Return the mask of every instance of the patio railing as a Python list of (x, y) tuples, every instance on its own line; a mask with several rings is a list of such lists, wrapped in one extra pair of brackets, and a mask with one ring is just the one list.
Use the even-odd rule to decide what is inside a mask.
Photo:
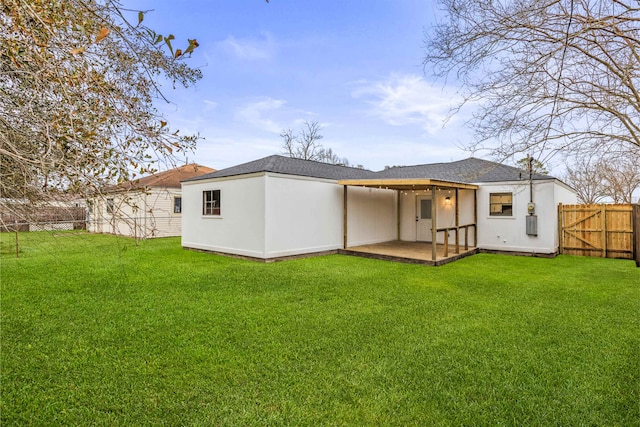
[[(475, 224), (465, 224), (467, 225), (440, 228), (436, 229), (437, 233), (441, 232), (445, 233), (443, 241), (444, 241), (444, 256), (448, 258), (449, 248), (449, 232), (454, 230), (455, 234), (455, 253), (458, 254), (460, 253), (460, 230), (464, 228), (464, 251), (468, 250), (469, 246), (469, 228), (473, 227), (474, 229), (478, 226)], [(474, 235), (474, 244), (476, 244), (475, 239)]]

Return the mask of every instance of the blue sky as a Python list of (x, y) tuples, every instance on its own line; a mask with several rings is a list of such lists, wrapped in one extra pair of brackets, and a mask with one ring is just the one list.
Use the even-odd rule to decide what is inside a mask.
[(160, 33), (174, 33), (177, 46), (186, 46), (186, 38), (196, 38), (200, 45), (188, 63), (202, 70), (204, 77), (195, 88), (173, 90), (167, 87), (166, 94), (172, 103), (158, 106), (173, 127), (187, 133), (199, 133), (204, 139), (188, 160), (219, 169), (274, 154), (282, 153), (281, 131), (286, 128), (300, 130), (305, 121), (317, 121), (322, 127), (322, 145), (354, 163), (376, 171), (387, 165), (402, 165), (460, 160), (471, 155), (461, 147), (471, 142), (470, 132), (464, 127), (464, 115), (456, 116), (443, 126), (449, 110), (457, 99), (455, 88), (445, 87), (444, 82), (432, 80), (422, 67), (424, 30), (434, 19), (435, 7), (429, 0), (345, 0), (341, 1), (271, 0), (159, 1), (124, 0), (124, 5), (133, 9), (152, 10), (145, 16), (145, 23)]

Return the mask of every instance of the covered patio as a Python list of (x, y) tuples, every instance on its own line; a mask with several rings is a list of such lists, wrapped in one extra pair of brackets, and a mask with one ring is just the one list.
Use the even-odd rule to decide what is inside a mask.
[[(439, 265), (476, 253), (477, 231), (477, 185), (472, 184), (426, 179), (357, 179), (338, 181), (344, 187), (343, 200), (343, 248), (340, 253), (400, 261)], [(350, 244), (349, 233), (349, 187), (371, 188), (396, 191), (396, 204), (395, 209), (396, 227), (394, 240), (364, 244)]]
[[(376, 244), (353, 246), (339, 251), (339, 253), (347, 255), (359, 256), (369, 258), (420, 264), (433, 265), (437, 266), (451, 262), (477, 253), (477, 247), (461, 247), (457, 254), (455, 251), (445, 252), (445, 244), (439, 244), (433, 245), (429, 242), (388, 241)], [(432, 252), (433, 246), (436, 246), (436, 259), (432, 260)]]

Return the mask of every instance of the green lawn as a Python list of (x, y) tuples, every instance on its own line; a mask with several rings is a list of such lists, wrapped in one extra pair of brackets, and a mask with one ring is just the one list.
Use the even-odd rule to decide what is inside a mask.
[(133, 241), (112, 236), (43, 232), (20, 234), (20, 258), (15, 258), (14, 235), (1, 234), (1, 425), (310, 425), (405, 425), (631, 426), (640, 424), (640, 272), (631, 261), (570, 257), (547, 259), (480, 254), (438, 268), (335, 255), (265, 264), (182, 250), (179, 239), (148, 240), (136, 247)]

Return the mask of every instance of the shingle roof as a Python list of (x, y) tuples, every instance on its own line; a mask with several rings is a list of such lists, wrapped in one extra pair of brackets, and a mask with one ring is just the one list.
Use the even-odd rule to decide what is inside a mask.
[(310, 177), (339, 180), (340, 179), (363, 179), (375, 177), (375, 173), (368, 170), (344, 166), (334, 165), (314, 161), (298, 159), (276, 155), (267, 157), (221, 170), (186, 180), (189, 181), (235, 176), (261, 172), (270, 172)]
[(165, 171), (156, 173), (148, 176), (126, 182), (111, 188), (111, 190), (119, 191), (120, 190), (130, 190), (134, 189), (158, 187), (165, 188), (181, 188), (181, 181), (209, 173), (215, 172), (215, 169), (193, 163)]
[[(392, 167), (376, 173), (376, 178), (381, 179), (387, 178), (402, 179), (413, 179), (422, 178), (454, 182), (467, 183), (493, 182), (516, 181), (524, 179), (528, 179), (527, 173), (521, 169), (485, 160), (474, 158), (470, 158), (462, 160), (446, 163), (439, 163), (410, 166)], [(534, 173), (532, 177), (534, 180), (547, 179), (553, 179), (553, 177), (546, 175)]]
[[(440, 163), (393, 167), (377, 172), (364, 169), (334, 165), (313, 161), (291, 158), (278, 155), (274, 155), (264, 158), (188, 179), (183, 181), (192, 181), (242, 175), (260, 172), (269, 172), (337, 180), (348, 179), (428, 179), (464, 183), (517, 181), (528, 178), (527, 173), (518, 168), (476, 158), (472, 158), (446, 163)], [(534, 180), (547, 179), (554, 179), (550, 176), (536, 173), (532, 175)]]

